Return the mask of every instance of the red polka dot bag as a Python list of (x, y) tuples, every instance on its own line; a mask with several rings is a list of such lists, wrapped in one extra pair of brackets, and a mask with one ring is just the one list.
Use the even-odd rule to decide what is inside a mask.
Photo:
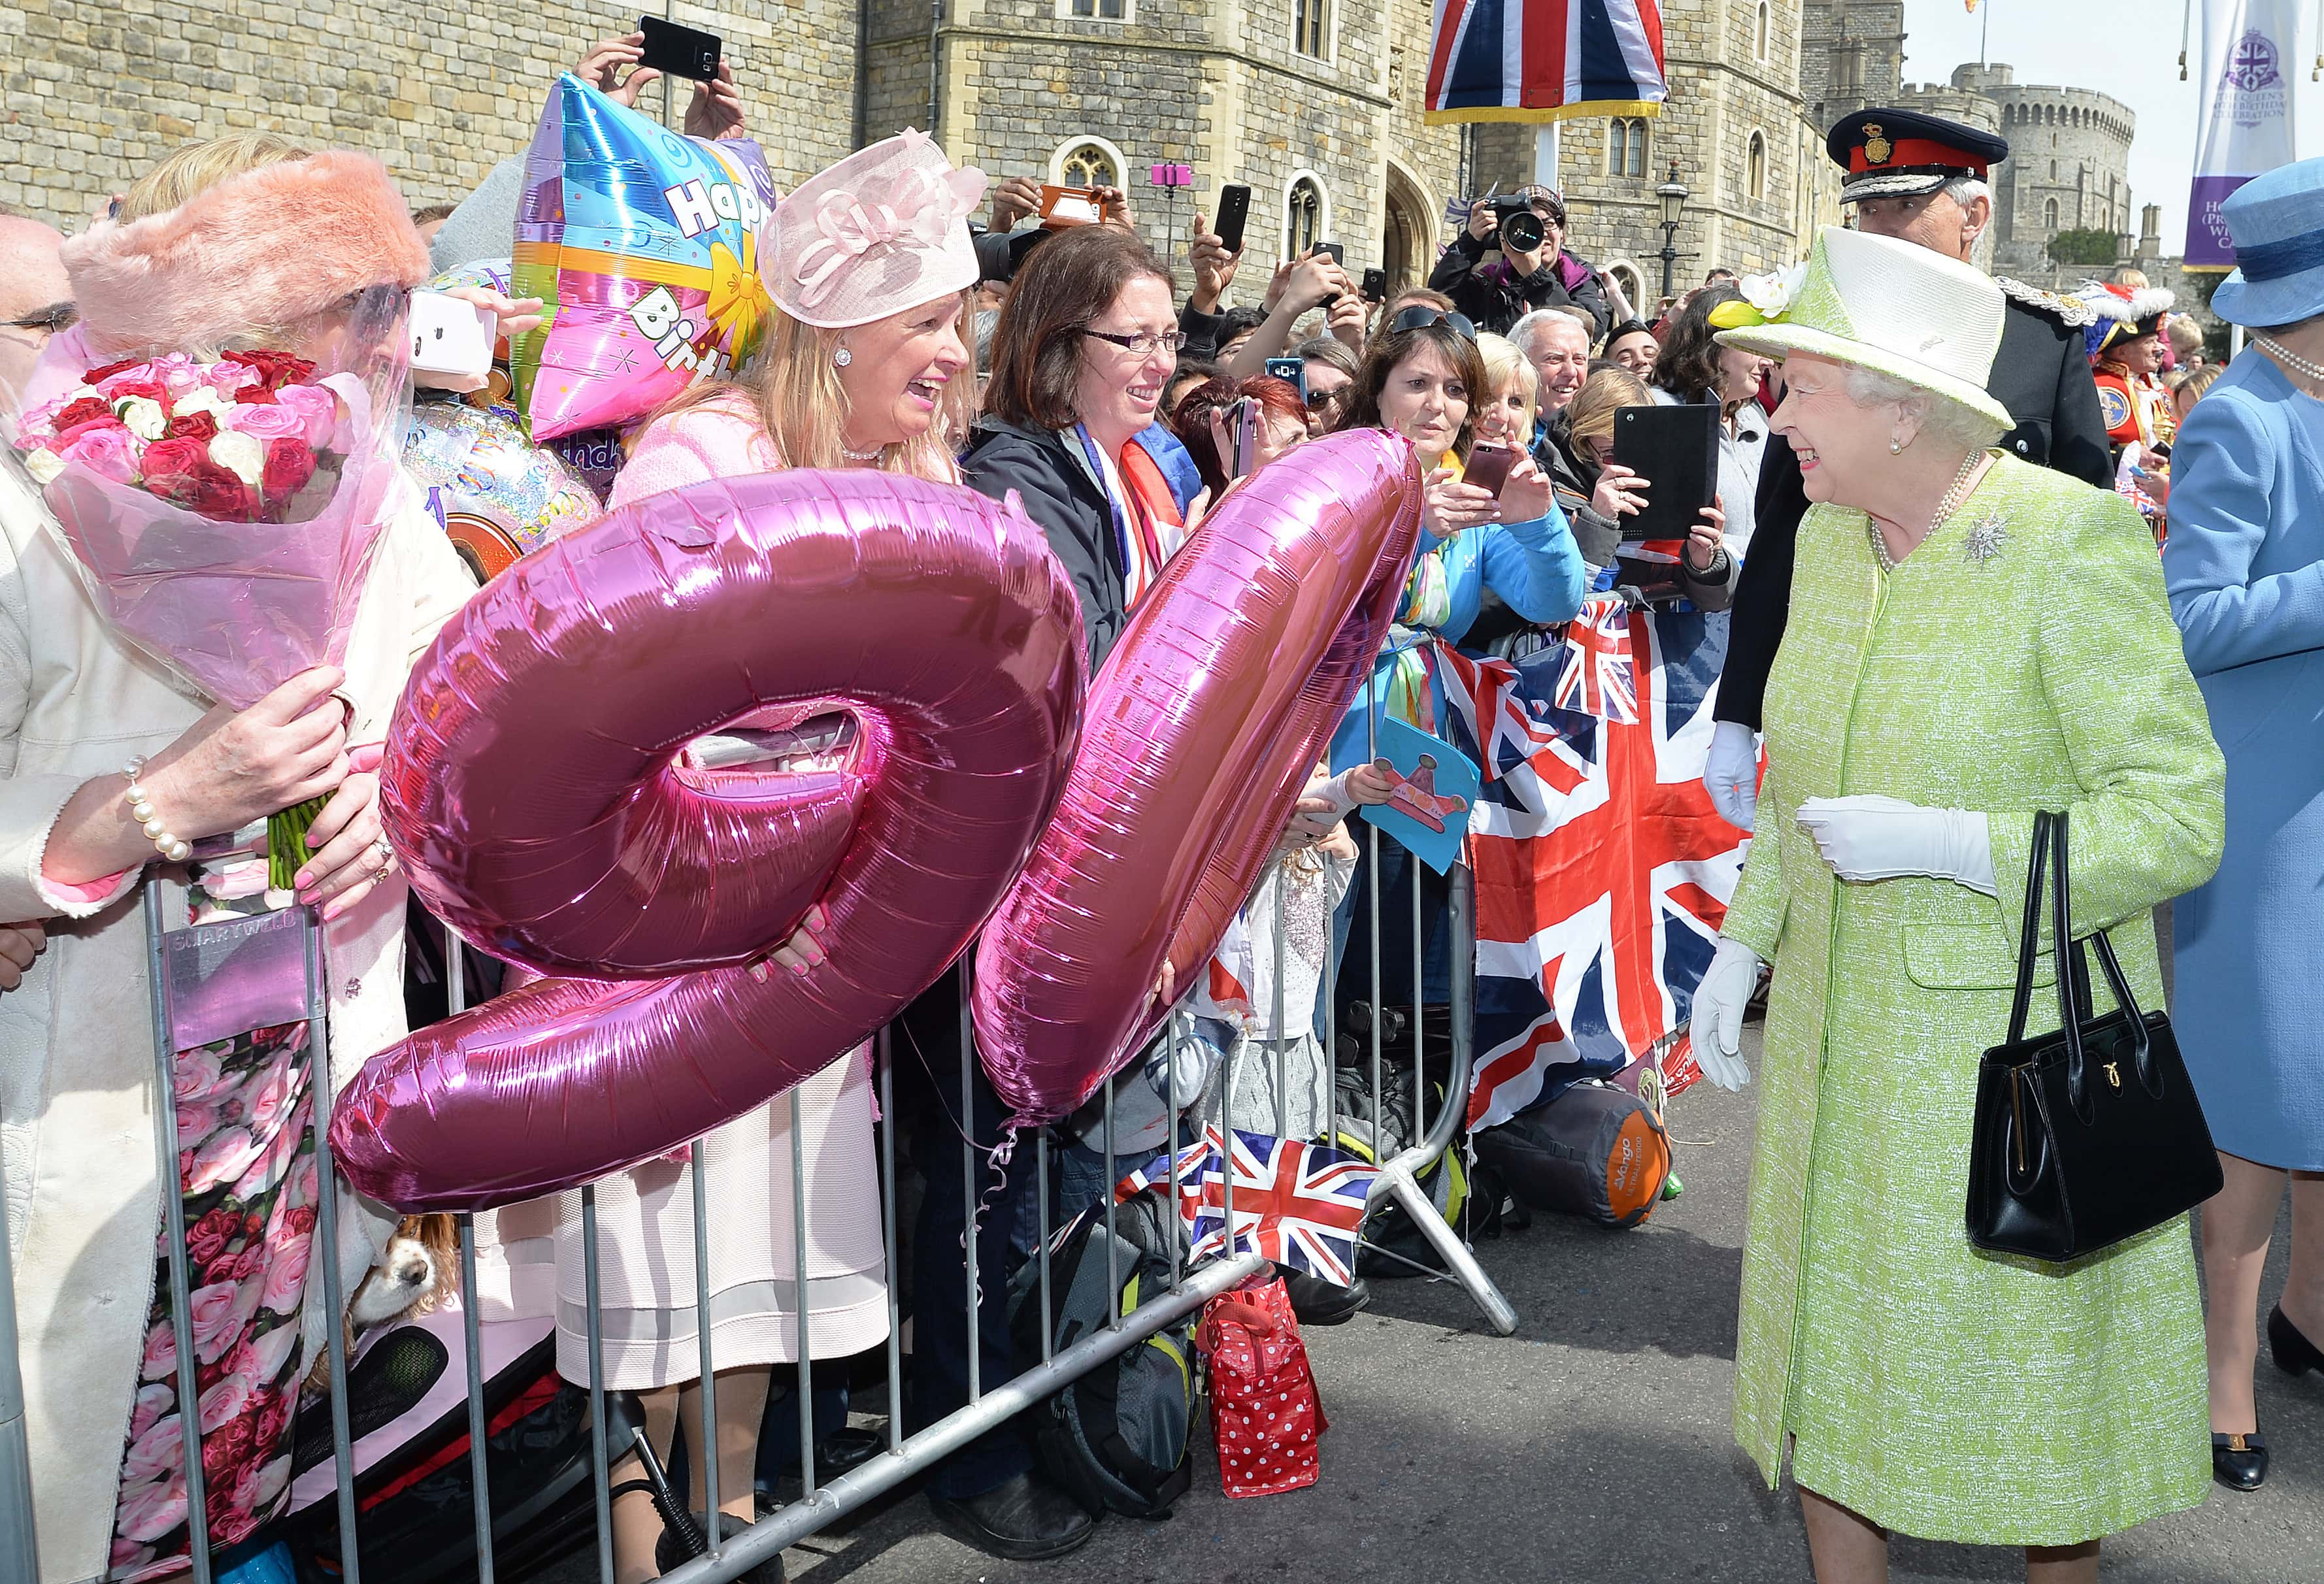
[(1196, 1346), (1210, 1362), (1211, 1413), (1223, 1488), (1229, 1497), (1254, 1497), (1298, 1489), (1319, 1479), (1319, 1439), (1328, 1426), (1316, 1391), (1314, 1376), (1284, 1284), (1278, 1276), (1254, 1279), (1210, 1303), (1195, 1337)]

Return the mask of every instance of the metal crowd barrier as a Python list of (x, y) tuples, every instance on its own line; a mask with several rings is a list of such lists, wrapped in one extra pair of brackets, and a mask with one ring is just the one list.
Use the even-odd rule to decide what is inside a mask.
[[(893, 1043), (885, 1030), (876, 1039), (883, 1251), (888, 1279), (887, 1449), (826, 1485), (817, 1485), (806, 1210), (811, 1193), (798, 1091), (789, 1095), (800, 1459), (801, 1495), (729, 1539), (713, 1517), (706, 1552), (666, 1575), (674, 1584), (723, 1584), (834, 1523), (1244, 1281), (1265, 1263), (1247, 1249), (1185, 1267), (1184, 1232), (1171, 1239), (1169, 1287), (1071, 1346), (1054, 1352), (1047, 1323), (1039, 1358), (1016, 1361), (1023, 1373), (1002, 1384), (981, 1381), (976, 1237), (965, 1239), (969, 1405), (907, 1433), (904, 1405)], [(1401, 1204), (1445, 1266), (1499, 1334), (1513, 1331), (1517, 1316), (1461, 1238), (1431, 1204), (1417, 1178), (1448, 1149), (1461, 1128), (1472, 1057), (1474, 916), (1472, 879), (1465, 867), (1452, 870), (1452, 1028), (1446, 1093), (1432, 1119), (1422, 1043), (1423, 929), (1414, 931), (1414, 1141), (1382, 1162), (1368, 1205)], [(143, 889), (154, 1009), (160, 1166), (180, 1404), (198, 1404), (183, 1196), (179, 1191), (170, 963), (249, 920), (163, 934), (161, 882), (149, 875)], [(38, 1584), (30, 1487), (41, 1473), (29, 1466), (4, 1218), (0, 1220), (0, 1584)], [(319, 1285), (309, 1289), (335, 1316), (346, 1311), (338, 1259), (337, 1183), (330, 1159), (327, 1001), (318, 929), (308, 909), (290, 916), (303, 934), (314, 1135), (318, 1169)], [(495, 1579), (493, 1516), (475, 1223), (456, 1218), (475, 1551), (479, 1584)], [(587, 1314), (588, 1386), (598, 1575), (614, 1582), (610, 1470), (631, 1449), (609, 1443), (595, 1185), (579, 1190)], [(326, 1325), (340, 1569), (344, 1584), (361, 1584), (360, 1529), (343, 1327)], [(719, 1510), (716, 1379), (710, 1283), (697, 1279), (695, 1309), (703, 1409), (698, 1456), (707, 1512)], [(211, 1584), (213, 1569), (198, 1412), (187, 1411), (184, 1462), (195, 1584)], [(1380, 832), (1370, 828), (1370, 1080), (1376, 1118), (1385, 1112), (1379, 923)], [(1051, 1149), (1046, 1130), (1034, 1136), (1039, 1300), (1048, 1313)], [(696, 1276), (709, 1272), (707, 1154), (697, 1141), (691, 1168)], [(1286, 1131), (1288, 1097), (1283, 972), (1274, 974), (1277, 1133)], [(1106, 1183), (1114, 1183), (1143, 1160), (1116, 1160), (1111, 1085), (1103, 1091)], [(1179, 1151), (1201, 1135), (1175, 1112), (1169, 1121), (1169, 1194), (1176, 1214)], [(460, 1010), (466, 986), (461, 947), (447, 932), (449, 1008)], [(961, 1171), (972, 1206), (985, 1155), (964, 1139)], [(1220, 1075), (1222, 1123), (1232, 1126), (1235, 1060), (1230, 1051)], [(1337, 1074), (1336, 1018), (1326, 1010), (1323, 1071)], [(962, 1121), (973, 1117), (973, 1055), (964, 1050)], [(1191, 1026), (1183, 1009), (1167, 1025), (1174, 1064)], [(1338, 1137), (1341, 1115), (1337, 1082), (1329, 1082), (1330, 1138)], [(1415, 925), (1424, 922), (1419, 864), (1411, 865)], [(1277, 907), (1273, 947), (1279, 965), (1285, 950), (1283, 908)], [(1222, 1189), (1227, 1226), (1234, 1227), (1232, 1170)], [(1108, 1234), (1116, 1229), (1111, 1194), (1102, 1209)], [(1337, 999), (1327, 969), (1324, 1008)], [(919, 1293), (918, 1306), (943, 1302), (936, 1294)], [(1004, 1198), (982, 1213), (1010, 1214)]]

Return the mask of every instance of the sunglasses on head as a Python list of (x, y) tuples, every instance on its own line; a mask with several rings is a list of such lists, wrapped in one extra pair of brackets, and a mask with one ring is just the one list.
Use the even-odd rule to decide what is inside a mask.
[(1462, 314), (1440, 310), (1425, 304), (1409, 306), (1393, 316), (1388, 324), (1388, 333), (1402, 334), (1436, 324), (1443, 324), (1466, 339), (1475, 341), (1478, 330), (1472, 321)]

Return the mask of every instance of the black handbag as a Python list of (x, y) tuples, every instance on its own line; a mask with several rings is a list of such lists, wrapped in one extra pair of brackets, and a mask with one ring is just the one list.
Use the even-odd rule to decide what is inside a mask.
[[(2172, 1220), (2218, 1193), (2224, 1180), (2214, 1146), (2167, 1017), (2161, 1010), (2141, 1015), (2105, 931), (2080, 942), (2070, 939), (2066, 815), (2043, 812), (2036, 815), (2013, 1004), (2006, 1042), (1984, 1053), (1978, 1072), (1966, 1213), (1968, 1238), (1977, 1248), (2058, 1263), (2083, 1257)], [(2029, 1038), (2024, 1032), (2034, 988), (2045, 866), (2048, 870), (2061, 1028)], [(2092, 1015), (2087, 948), (2093, 944), (2118, 1008), (2102, 1018)]]

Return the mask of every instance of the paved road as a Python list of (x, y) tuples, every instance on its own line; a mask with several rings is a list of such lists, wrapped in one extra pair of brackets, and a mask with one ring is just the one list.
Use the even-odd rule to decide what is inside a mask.
[[(1222, 1497), (1208, 1446), (1199, 1452), (1195, 1492), (1163, 1524), (1110, 1520), (1085, 1551), (1048, 1565), (994, 1562), (941, 1534), (920, 1499), (906, 1497), (788, 1553), (791, 1575), (820, 1584), (966, 1584), (1021, 1580), (1054, 1584), (1222, 1584), (1289, 1577), (1352, 1584), (1425, 1579), (1796, 1581), (1811, 1577), (1794, 1497), (1768, 1491), (1732, 1445), (1729, 1424), (1744, 1191), (1756, 1090), (1731, 1098), (1702, 1085), (1677, 1101), (1673, 1119), (1686, 1194), (1626, 1233), (1543, 1220), (1480, 1251), (1523, 1319), (1514, 1338), (1489, 1336), (1459, 1289), (1414, 1281), (1381, 1285), (1375, 1309), (1348, 1326), (1310, 1333), (1310, 1349), (1333, 1428), (1323, 1444), (1323, 1480), (1305, 1492), (1238, 1503)], [(2324, 1584), (2324, 1382), (2286, 1380), (2262, 1361), (2261, 1417), (2280, 1451), (2269, 1487), (2251, 1497), (2214, 1490), (2203, 1507), (2155, 1522), (2108, 1544), (2109, 1584)], [(1901, 1581), (2022, 1579), (2018, 1552), (1900, 1541), (1893, 1576)], [(2265, 1292), (2282, 1285), (2282, 1232)]]

